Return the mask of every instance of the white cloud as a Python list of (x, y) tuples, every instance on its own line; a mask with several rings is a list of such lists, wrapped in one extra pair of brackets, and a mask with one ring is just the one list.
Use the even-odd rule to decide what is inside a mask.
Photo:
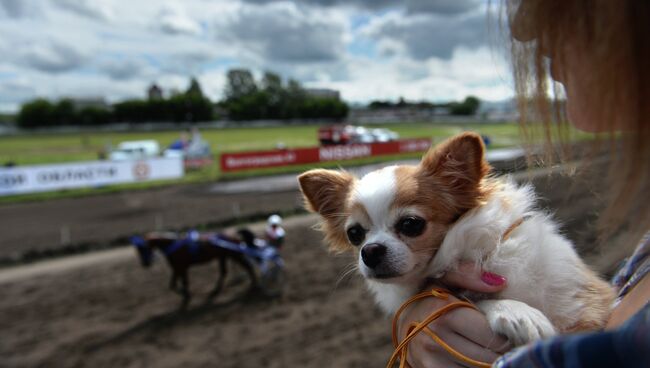
[(334, 61), (340, 58), (344, 52), (344, 33), (345, 25), (337, 19), (325, 16), (322, 11), (318, 12), (289, 3), (274, 3), (269, 5), (257, 6), (240, 6), (235, 13), (225, 20), (217, 19), (216, 37), (236, 44), (259, 57), (273, 61), (305, 63), (324, 61)]
[(160, 28), (164, 33), (175, 34), (198, 35), (201, 31), (201, 27), (197, 21), (187, 15), (183, 7), (178, 3), (171, 3), (165, 5), (158, 15), (158, 20)]
[(120, 81), (132, 79), (136, 77), (151, 76), (153, 71), (142, 59), (130, 57), (132, 58), (110, 58), (105, 60), (99, 61), (97, 66), (100, 71), (104, 72), (112, 79)]
[(425, 60), (433, 57), (447, 59), (451, 57), (455, 49), (460, 46), (475, 48), (488, 44), (487, 30), (488, 30), (486, 9), (476, 9), (475, 11), (454, 16), (424, 13), (407, 16), (399, 12), (392, 12), (376, 18), (360, 31), (360, 33), (379, 42), (390, 42), (394, 45), (398, 45), (412, 57), (421, 60)]
[(411, 0), (406, 0), (406, 8), (409, 13), (414, 14), (418, 14), (427, 13), (431, 14), (452, 15), (460, 14), (474, 10), (480, 5), (480, 0), (437, 0), (433, 1)]
[(39, 9), (36, 2), (33, 0), (0, 0), (0, 18), (4, 15), (5, 17), (12, 18), (26, 18), (33, 17), (39, 14)]
[[(440, 14), (457, 14), (465, 12), (474, 8), (478, 5), (480, 0), (437, 0), (433, 1), (419, 0), (408, 0), (400, 2), (392, 0), (302, 0), (298, 3), (302, 5), (313, 5), (321, 8), (342, 7), (353, 7), (358, 9), (371, 10), (380, 10), (403, 7), (410, 13), (423, 13), (421, 12)], [(287, 1), (285, 0), (243, 0), (246, 2), (259, 5)]]
[(53, 3), (57, 6), (68, 11), (87, 17), (100, 20), (110, 20), (113, 16), (113, 10), (110, 3), (103, 0), (53, 0)]
[(295, 78), (310, 86), (340, 88), (343, 97), (355, 102), (403, 97), (414, 99), (451, 100), (474, 94), (487, 100), (510, 96), (506, 63), (492, 55), (483, 39), (485, 12), (483, 1), (472, 0), (432, 2), (408, 1), (401, 3), (385, 0), (375, 2), (334, 0), (287, 1), (261, 0), (188, 0), (182, 1), (128, 0), (0, 0), (0, 102), (0, 106), (12, 106), (38, 96), (57, 98), (65, 96), (102, 95), (112, 101), (126, 98), (143, 97), (147, 86), (154, 81), (166, 89), (185, 90), (190, 76), (196, 76), (209, 97), (221, 98), (227, 69), (233, 67), (249, 67), (258, 75), (265, 70), (277, 71), (285, 78)]
[(367, 58), (356, 58), (348, 61), (350, 67), (348, 80), (342, 81), (318, 80), (308, 85), (339, 89), (345, 99), (355, 102), (364, 102), (375, 99), (397, 100), (400, 96), (412, 100), (448, 101), (461, 99), (471, 94), (486, 100), (500, 100), (512, 96), (506, 62), (493, 54), (488, 48), (484, 47), (476, 50), (458, 49), (449, 60), (432, 59), (425, 63), (402, 57), (389, 62), (379, 63)]
[(20, 46), (15, 52), (18, 54), (18, 60), (23, 63), (41, 71), (54, 73), (58, 73), (72, 70), (83, 66), (88, 56), (74, 47), (54, 40), (50, 40), (42, 43), (34, 43)]

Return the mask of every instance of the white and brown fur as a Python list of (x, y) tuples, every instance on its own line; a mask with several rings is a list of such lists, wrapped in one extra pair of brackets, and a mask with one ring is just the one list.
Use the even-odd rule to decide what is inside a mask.
[[(391, 166), (369, 173), (359, 180), (346, 172), (319, 169), (306, 172), (299, 177), (300, 186), (309, 209), (320, 214), (326, 239), (334, 251), (350, 250), (358, 254), (358, 268), (383, 310), (392, 314), (407, 298), (421, 290), (426, 284), (466, 261), (474, 262), (483, 270), (505, 276), (508, 284), (502, 292), (492, 295), (473, 295), (477, 305), (486, 315), (492, 329), (504, 335), (517, 345), (557, 333), (598, 329), (604, 327), (614, 295), (613, 290), (581, 261), (570, 242), (559, 233), (558, 227), (548, 215), (534, 207), (535, 196), (531, 186), (519, 186), (510, 180), (489, 176), (490, 167), (485, 158), (481, 137), (473, 133), (465, 133), (450, 139), (429, 151), (418, 166)], [(356, 246), (351, 244), (345, 231), (357, 224), (366, 231), (363, 241)], [(420, 235), (407, 236), (402, 229), (415, 223), (413, 219), (422, 219), (425, 223)], [(519, 219), (526, 219), (504, 239), (503, 234)], [(369, 247), (381, 247), (382, 253), (368, 252)]]

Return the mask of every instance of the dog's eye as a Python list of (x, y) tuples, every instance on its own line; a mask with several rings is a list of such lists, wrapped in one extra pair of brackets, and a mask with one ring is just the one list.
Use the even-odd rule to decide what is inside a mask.
[(424, 232), (426, 225), (426, 221), (420, 217), (411, 216), (400, 219), (396, 225), (396, 231), (408, 237), (416, 237), (420, 235)]
[(365, 238), (366, 230), (358, 224), (353, 225), (355, 226), (350, 227), (347, 231), (347, 236), (349, 240), (353, 245), (357, 246), (361, 244)]

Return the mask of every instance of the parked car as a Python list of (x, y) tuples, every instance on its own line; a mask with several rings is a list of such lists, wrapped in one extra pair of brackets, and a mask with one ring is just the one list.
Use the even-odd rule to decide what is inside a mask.
[(351, 137), (351, 129), (352, 127), (348, 125), (337, 124), (335, 125), (329, 125), (320, 127), (318, 131), (318, 136), (319, 142), (323, 145), (346, 144), (350, 143)]
[(160, 152), (160, 147), (157, 141), (153, 140), (143, 140), (139, 141), (128, 141), (122, 142), (114, 149), (109, 152), (109, 159), (113, 161), (121, 161), (145, 159), (158, 156)]
[(395, 141), (399, 139), (399, 134), (395, 132), (385, 128), (376, 128), (371, 130), (372, 135), (374, 136), (375, 142), (388, 142)]
[(358, 126), (337, 124), (320, 127), (318, 131), (318, 137), (321, 144), (325, 145), (359, 143), (367, 144), (368, 143), (379, 143), (395, 141), (399, 139), (399, 134), (386, 128), (379, 128), (369, 129), (362, 126)]
[(361, 126), (356, 126), (358, 127), (353, 127), (351, 135), (351, 141), (354, 143), (375, 143), (375, 137), (370, 130), (366, 128)]

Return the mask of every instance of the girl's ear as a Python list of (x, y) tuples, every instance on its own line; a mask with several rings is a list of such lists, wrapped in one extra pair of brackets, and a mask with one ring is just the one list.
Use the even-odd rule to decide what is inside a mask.
[(343, 211), (346, 199), (354, 180), (353, 176), (346, 172), (341, 172), (332, 170), (316, 169), (305, 172), (298, 177), (299, 184), (305, 200), (306, 206), (310, 211), (315, 212), (326, 218)]

